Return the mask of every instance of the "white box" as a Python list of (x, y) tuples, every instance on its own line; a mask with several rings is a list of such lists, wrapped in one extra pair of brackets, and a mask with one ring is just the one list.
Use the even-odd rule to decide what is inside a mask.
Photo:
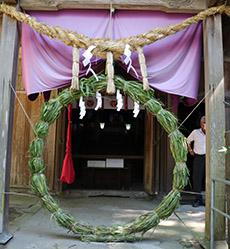
[(124, 159), (106, 159), (106, 168), (124, 168)]
[(101, 160), (88, 160), (87, 163), (87, 167), (92, 168), (105, 168), (105, 165), (106, 167), (105, 161)]

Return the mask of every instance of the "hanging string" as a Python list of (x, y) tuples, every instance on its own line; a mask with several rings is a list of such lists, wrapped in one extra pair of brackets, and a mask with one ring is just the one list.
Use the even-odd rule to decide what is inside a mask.
[(29, 123), (31, 127), (31, 128), (35, 134), (35, 132), (34, 125), (32, 121), (26, 111), (21, 101), (17, 95), (16, 91), (15, 90), (10, 81), (9, 80), (9, 84), (11, 89), (14, 94), (14, 95), (18, 102), (24, 114), (27, 119), (27, 120)]
[(205, 95), (198, 103), (187, 116), (180, 124), (178, 128), (179, 129), (186, 121), (193, 113), (198, 107), (206, 98), (212, 90), (213, 89), (209, 89), (209, 90)]
[[(180, 124), (178, 127), (178, 129), (181, 128), (181, 127), (192, 114), (200, 105), (207, 97), (212, 90), (213, 89), (209, 89), (209, 90), (206, 94), (197, 104), (192, 110)], [(161, 139), (164, 135), (164, 131), (162, 130), (161, 129), (161, 133), (155, 141), (153, 145), (154, 146), (160, 145), (159, 144)]]

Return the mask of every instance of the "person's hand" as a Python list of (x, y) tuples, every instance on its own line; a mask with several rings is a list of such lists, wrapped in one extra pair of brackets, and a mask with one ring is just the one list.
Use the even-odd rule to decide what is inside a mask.
[(194, 152), (191, 148), (189, 151), (190, 155), (194, 156)]

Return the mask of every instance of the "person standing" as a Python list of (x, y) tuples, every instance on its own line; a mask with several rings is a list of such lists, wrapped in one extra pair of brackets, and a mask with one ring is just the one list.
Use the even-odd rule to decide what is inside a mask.
[[(193, 190), (198, 193), (200, 194), (197, 194), (194, 202), (193, 203), (193, 207), (197, 207), (203, 204), (201, 192), (202, 191), (203, 181), (205, 174), (205, 163), (206, 143), (206, 129), (205, 116), (202, 116), (200, 120), (200, 128), (198, 129), (193, 130), (187, 138), (188, 149), (190, 154), (194, 156), (193, 167)], [(194, 142), (194, 145), (192, 150), (191, 143)]]

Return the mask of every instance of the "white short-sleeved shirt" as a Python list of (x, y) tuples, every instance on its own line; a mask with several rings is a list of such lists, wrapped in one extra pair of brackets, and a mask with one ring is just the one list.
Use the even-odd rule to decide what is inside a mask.
[(204, 155), (206, 152), (206, 136), (201, 129), (196, 129), (191, 132), (192, 133), (188, 136), (187, 141), (188, 145), (189, 144), (193, 141), (194, 141), (194, 152), (195, 154)]

